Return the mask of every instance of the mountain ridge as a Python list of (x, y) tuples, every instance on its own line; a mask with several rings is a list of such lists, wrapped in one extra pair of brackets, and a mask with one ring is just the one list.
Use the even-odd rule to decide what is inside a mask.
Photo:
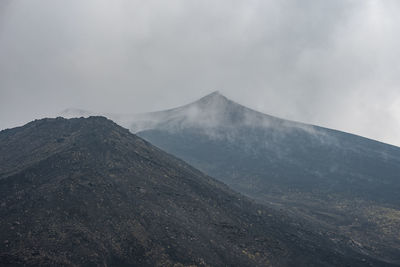
[[(338, 133), (342, 133), (362, 138), (390, 146), (399, 148), (398, 146), (378, 140), (338, 129), (326, 127), (280, 117), (263, 113), (263, 112), (245, 106), (224, 96), (220, 91), (216, 90), (198, 99), (186, 104), (173, 108), (168, 108), (164, 110), (160, 110), (138, 113), (125, 113), (121, 114), (117, 113), (110, 113), (94, 112), (82, 109), (69, 108), (64, 110), (59, 113), (59, 116), (67, 118), (73, 118), (95, 116), (104, 116), (116, 122), (120, 125), (131, 130), (134, 134), (135, 133), (149, 129), (154, 128), (160, 121), (168, 119), (168, 116), (159, 118), (153, 118), (153, 116), (157, 117), (157, 115), (168, 113), (181, 111), (195, 105), (200, 104), (204, 105), (207, 100), (218, 99), (227, 104), (231, 104), (239, 107), (263, 117), (267, 117), (273, 121), (279, 122), (282, 124), (288, 124), (289, 127), (297, 127), (312, 131), (315, 129), (331, 131)], [(186, 114), (180, 114), (184, 116)]]
[(292, 220), (282, 213), (254, 203), (243, 196), (230, 190), (227, 186), (209, 177), (178, 159), (164, 152), (105, 118), (91, 117), (87, 119), (49, 119), (39, 120), (18, 128), (0, 132), (0, 217), (0, 264), (7, 266), (101, 265), (118, 266), (238, 266), (343, 266), (347, 264), (354, 266), (391, 266), (383, 262), (362, 254), (348, 245), (346, 239), (332, 241), (328, 234), (312, 232), (299, 221)]
[[(235, 190), (263, 203), (271, 203), (289, 210), (296, 216), (308, 219), (337, 233), (344, 234), (362, 244), (369, 253), (400, 264), (400, 232), (395, 229), (400, 229), (400, 176), (400, 148), (392, 145), (335, 130), (278, 119), (230, 102), (229, 107), (225, 107), (217, 119), (218, 123), (204, 123), (195, 120), (186, 120), (187, 113), (183, 112), (178, 116), (171, 116), (163, 123), (149, 123), (147, 130), (138, 131), (137, 134), (166, 151), (188, 162), (205, 173), (222, 181)], [(169, 116), (170, 112), (158, 116), (164, 118)], [(137, 128), (133, 121), (131, 131)], [(205, 108), (205, 113), (211, 112)], [(235, 121), (230, 118), (240, 118)], [(147, 125), (142, 120), (141, 125)]]

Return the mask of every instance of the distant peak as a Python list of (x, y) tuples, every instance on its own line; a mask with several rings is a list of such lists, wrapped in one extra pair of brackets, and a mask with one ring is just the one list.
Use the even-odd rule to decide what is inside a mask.
[(206, 97), (225, 97), (219, 92), (221, 91), (216, 90), (218, 91), (215, 91), (205, 96)]
[(226, 102), (231, 102), (228, 98), (223, 95), (218, 91), (215, 91), (203, 97), (196, 102), (208, 102), (206, 103), (218, 101), (221, 102), (221, 101)]
[(209, 94), (210, 96), (214, 95), (215, 96), (222, 96), (222, 93), (221, 95), (220, 91), (217, 90)]

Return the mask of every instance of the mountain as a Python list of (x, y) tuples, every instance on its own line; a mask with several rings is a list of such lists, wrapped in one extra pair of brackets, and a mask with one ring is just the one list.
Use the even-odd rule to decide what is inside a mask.
[(132, 116), (130, 120), (126, 117), (119, 122), (132, 131), (162, 149), (184, 160), (209, 175), (225, 183), (235, 190), (261, 202), (275, 205), (277, 209), (284, 208), (298, 218), (306, 218), (316, 226), (348, 237), (365, 253), (400, 265), (400, 148), (358, 136), (334, 130), (281, 119), (252, 110), (230, 100), (219, 93), (215, 92), (193, 103), (175, 109)]
[(91, 117), (69, 120), (61, 118), (36, 120), (21, 127), (0, 131), (0, 266), (53, 266), (57, 265), (78, 266), (320, 266), (390, 266), (385, 263), (358, 252), (351, 240), (333, 238), (327, 233), (312, 231), (306, 222), (292, 219), (283, 212), (254, 203), (243, 196), (230, 190), (227, 186), (207, 176), (180, 160), (155, 147), (104, 117)]

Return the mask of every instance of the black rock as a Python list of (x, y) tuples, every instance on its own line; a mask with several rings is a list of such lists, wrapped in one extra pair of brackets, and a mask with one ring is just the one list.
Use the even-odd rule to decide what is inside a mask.
[(309, 231), (302, 223), (291, 220), (284, 214), (254, 203), (229, 189), (223, 184), (205, 175), (178, 159), (164, 152), (109, 120), (102, 117), (91, 117), (87, 119), (46, 119), (34, 121), (24, 126), (0, 132), (0, 266), (53, 266), (57, 265), (108, 266), (314, 266), (363, 266), (384, 264), (349, 250), (343, 244), (346, 240), (333, 241), (327, 236)]
[(209, 175), (225, 183), (233, 189), (262, 203), (271, 204), (289, 211), (295, 217), (307, 220), (322, 231), (326, 231), (345, 236), (352, 240), (360, 252), (395, 263), (400, 264), (400, 148), (351, 134), (277, 118), (252, 110), (234, 102), (215, 92), (193, 103), (175, 109), (133, 116), (130, 125), (126, 124), (131, 130), (160, 148), (180, 158)]

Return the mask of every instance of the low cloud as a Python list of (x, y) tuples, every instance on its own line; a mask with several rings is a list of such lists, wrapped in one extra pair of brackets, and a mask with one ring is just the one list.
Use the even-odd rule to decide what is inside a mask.
[(219, 90), (228, 97), (242, 104), (272, 115), (347, 131), (400, 146), (400, 65), (397, 61), (400, 55), (399, 21), (400, 3), (394, 0), (380, 1), (373, 0), (303, 1), (288, 0), (280, 1), (207, 1), (175, 0), (167, 1), (46, 0), (30, 1), (14, 0), (0, 2), (0, 128), (12, 127), (42, 116), (54, 116), (64, 109), (74, 107), (105, 113), (135, 113), (165, 109), (190, 102), (214, 90)]

